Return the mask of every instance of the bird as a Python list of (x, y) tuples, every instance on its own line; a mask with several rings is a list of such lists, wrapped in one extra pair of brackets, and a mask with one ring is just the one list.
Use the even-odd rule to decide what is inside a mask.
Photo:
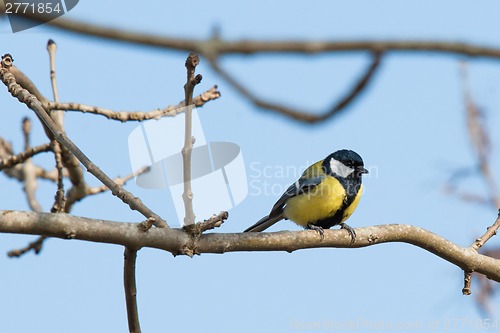
[(261, 232), (283, 219), (292, 221), (306, 229), (316, 230), (323, 240), (324, 235), (323, 230), (338, 225), (343, 229), (347, 230), (351, 238), (351, 243), (355, 242), (356, 234), (354, 229), (345, 223), (355, 210), (358, 205), (362, 191), (362, 175), (369, 172), (364, 166), (361, 156), (352, 150), (342, 149), (332, 153), (325, 158), (308, 167), (297, 181), (288, 187), (288, 188), (273, 206), (270, 213), (245, 230), (244, 232)]

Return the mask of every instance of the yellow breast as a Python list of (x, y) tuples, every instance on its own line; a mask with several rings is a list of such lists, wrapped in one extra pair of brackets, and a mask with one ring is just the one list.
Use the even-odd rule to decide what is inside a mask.
[(357, 193), (355, 198), (351, 204), (345, 210), (343, 216), (342, 222), (343, 222), (349, 218), (355, 210), (356, 209), (363, 191), (363, 188), (361, 184), (360, 187)]
[[(338, 180), (328, 175), (320, 184), (307, 193), (293, 197), (288, 200), (284, 209), (284, 216), (301, 226), (305, 227), (310, 223), (332, 216), (335, 212), (341, 208), (346, 194), (345, 190)], [(353, 212), (359, 201), (359, 193), (351, 205), (345, 210), (346, 220)]]

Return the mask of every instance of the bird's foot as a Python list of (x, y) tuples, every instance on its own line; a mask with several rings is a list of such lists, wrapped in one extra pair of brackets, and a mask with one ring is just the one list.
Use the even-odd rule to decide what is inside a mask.
[(317, 231), (320, 235), (322, 241), (324, 238), (324, 231), (322, 227), (314, 225), (310, 223), (308, 224), (307, 225), (307, 229), (313, 230)]
[(341, 223), (340, 225), (341, 229), (344, 229), (348, 231), (350, 235), (351, 239), (351, 244), (355, 242), (356, 236), (356, 234), (353, 228), (348, 225), (344, 223)]

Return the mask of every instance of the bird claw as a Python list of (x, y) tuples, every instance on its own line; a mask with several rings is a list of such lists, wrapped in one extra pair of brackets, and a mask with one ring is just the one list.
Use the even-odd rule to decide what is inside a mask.
[(348, 225), (344, 223), (341, 223), (340, 225), (341, 229), (344, 229), (348, 231), (350, 235), (351, 239), (351, 244), (355, 242), (356, 236), (356, 234), (353, 228)]
[(324, 238), (324, 231), (322, 227), (314, 225), (310, 223), (308, 224), (307, 225), (307, 229), (313, 230), (317, 231), (320, 235), (322, 241)]

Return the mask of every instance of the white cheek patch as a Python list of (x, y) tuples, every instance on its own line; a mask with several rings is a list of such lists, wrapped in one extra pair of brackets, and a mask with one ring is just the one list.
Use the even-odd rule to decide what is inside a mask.
[(355, 171), (354, 169), (349, 167), (345, 165), (341, 162), (332, 158), (330, 161), (330, 167), (333, 173), (343, 178), (345, 178)]

